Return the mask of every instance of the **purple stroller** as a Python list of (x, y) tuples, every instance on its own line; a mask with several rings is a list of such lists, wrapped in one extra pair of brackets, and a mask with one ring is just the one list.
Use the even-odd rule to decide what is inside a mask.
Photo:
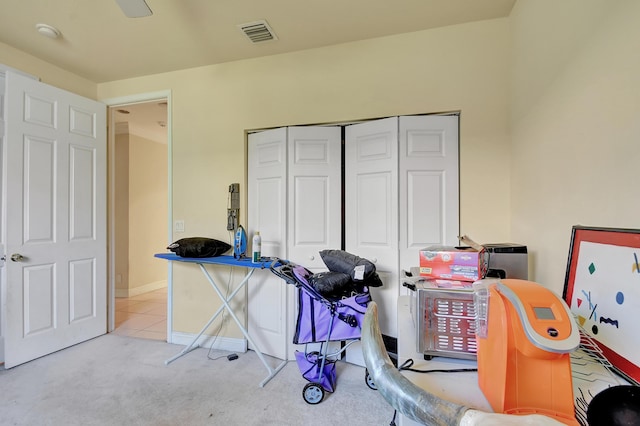
[[(302, 393), (303, 399), (310, 404), (317, 404), (322, 401), (326, 392), (333, 392), (336, 384), (336, 372), (335, 363), (349, 346), (360, 339), (362, 321), (371, 297), (367, 285), (361, 285), (345, 294), (327, 296), (320, 293), (313, 285), (313, 279), (326, 273), (314, 274), (305, 268), (282, 259), (278, 259), (271, 266), (271, 272), (298, 288), (298, 313), (293, 344), (305, 344), (304, 352), (296, 351), (296, 361), (303, 377), (310, 382), (305, 385)], [(340, 349), (332, 352), (329, 349), (329, 342), (342, 342)], [(367, 372), (364, 380), (370, 388), (376, 389)], [(320, 348), (309, 351), (309, 344), (320, 343)]]

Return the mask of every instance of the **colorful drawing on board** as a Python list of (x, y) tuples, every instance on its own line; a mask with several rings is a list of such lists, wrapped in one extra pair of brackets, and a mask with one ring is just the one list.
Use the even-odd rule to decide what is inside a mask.
[[(583, 301), (587, 301), (589, 312), (589, 316), (578, 315), (577, 319), (581, 327), (583, 327), (587, 321), (594, 321), (591, 327), (591, 331), (594, 336), (600, 332), (599, 325), (603, 324), (617, 328), (619, 328), (620, 324), (618, 320), (610, 317), (600, 316), (597, 314), (598, 303), (595, 303), (594, 297), (589, 289), (589, 291), (582, 289), (581, 291), (584, 298), (576, 297), (576, 304), (578, 309), (581, 308)], [(621, 291), (616, 291), (614, 298), (617, 305), (622, 305), (624, 302), (624, 293)], [(594, 262), (590, 262), (587, 268), (588, 276), (593, 277), (597, 270), (596, 266)]]
[(580, 315), (577, 316), (579, 324), (583, 328), (586, 321), (586, 318), (584, 316)]
[[(592, 302), (591, 296), (591, 292), (587, 293), (584, 289), (582, 292), (585, 297), (587, 301), (589, 306), (588, 307), (591, 312), (589, 316), (589, 320), (590, 319), (595, 315), (597, 317), (596, 311), (597, 305), (596, 303), (595, 306)], [(582, 300), (578, 299), (578, 307), (582, 304)]]
[(633, 256), (634, 254), (634, 263), (632, 266), (632, 272), (635, 272), (640, 273), (640, 264), (639, 264), (637, 255), (634, 251)]
[(600, 323), (610, 324), (616, 327), (617, 328), (619, 328), (619, 325), (618, 320), (615, 320), (610, 318), (600, 317)]

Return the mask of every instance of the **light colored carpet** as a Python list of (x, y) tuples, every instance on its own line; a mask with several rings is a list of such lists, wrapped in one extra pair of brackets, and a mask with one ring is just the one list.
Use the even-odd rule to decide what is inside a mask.
[[(253, 351), (239, 354), (239, 359), (230, 361), (223, 357), (217, 360), (207, 359), (207, 349), (197, 349), (167, 366), (163, 361), (181, 350), (182, 346), (109, 334), (8, 370), (0, 370), (0, 425), (269, 425), (317, 425), (330, 426), (342, 424), (351, 426), (389, 425), (394, 411), (379, 394), (366, 386), (364, 368), (341, 362), (337, 363), (337, 390), (317, 405), (309, 405), (302, 398), (302, 390), (307, 381), (302, 378), (295, 361), (290, 362), (262, 389), (258, 385), (269, 373)], [(267, 357), (273, 367), (278, 366), (278, 360)]]

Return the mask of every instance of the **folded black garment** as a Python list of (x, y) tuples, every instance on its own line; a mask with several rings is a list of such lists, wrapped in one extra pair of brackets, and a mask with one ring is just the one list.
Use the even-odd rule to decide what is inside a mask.
[(320, 252), (322, 260), (330, 271), (341, 272), (349, 275), (354, 282), (364, 284), (368, 286), (375, 287), (381, 286), (382, 282), (376, 272), (375, 264), (368, 260), (342, 250), (324, 250)]
[(198, 258), (219, 256), (230, 250), (232, 246), (225, 242), (211, 238), (201, 237), (188, 237), (175, 241), (166, 248), (182, 257)]
[(320, 294), (330, 299), (334, 298), (338, 298), (345, 294), (349, 294), (355, 287), (349, 275), (344, 273), (331, 271), (314, 273), (307, 278), (308, 283)]

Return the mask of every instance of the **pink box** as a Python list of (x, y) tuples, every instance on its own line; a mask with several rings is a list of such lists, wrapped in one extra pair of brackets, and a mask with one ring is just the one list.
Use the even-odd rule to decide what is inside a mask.
[(485, 250), (478, 251), (470, 247), (436, 246), (431, 246), (420, 250), (420, 275), (431, 278), (467, 281), (475, 281), (485, 277), (487, 270), (487, 263)]

